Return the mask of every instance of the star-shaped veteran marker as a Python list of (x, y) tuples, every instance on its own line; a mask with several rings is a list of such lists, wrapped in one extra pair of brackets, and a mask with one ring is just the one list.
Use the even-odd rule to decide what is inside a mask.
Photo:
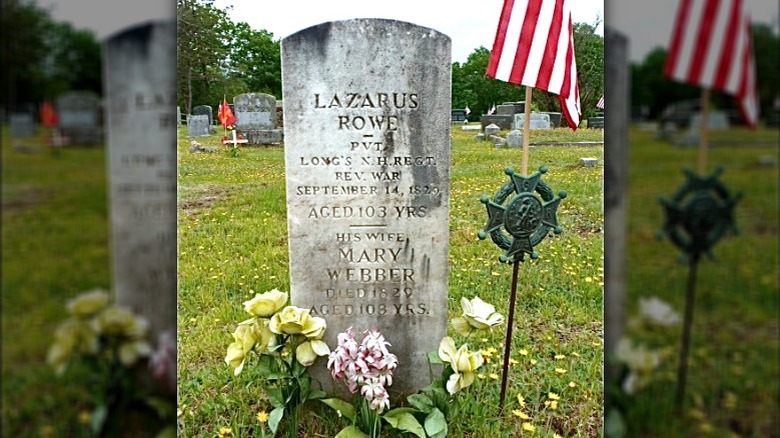
[(668, 235), (673, 243), (687, 254), (696, 257), (705, 252), (709, 253), (713, 245), (728, 232), (736, 233), (737, 229), (734, 220), (734, 207), (742, 196), (741, 192), (732, 197), (728, 189), (718, 178), (724, 169), (718, 167), (713, 174), (706, 176), (698, 176), (688, 169), (683, 170), (687, 179), (674, 195), (671, 200), (661, 197), (660, 201), (664, 208), (666, 220), (659, 237)]
[[(547, 173), (547, 167), (541, 166), (537, 172), (527, 177), (517, 175), (511, 167), (504, 171), (511, 179), (498, 191), (492, 201), (484, 194), (479, 200), (487, 206), (488, 220), (484, 230), (479, 233), (478, 237), (485, 240), (489, 234), (497, 246), (508, 251), (498, 259), (502, 262), (513, 263), (524, 260), (525, 252), (533, 259), (539, 257), (533, 248), (546, 237), (551, 228), (557, 235), (563, 231), (557, 222), (556, 212), (560, 201), (567, 196), (566, 192), (561, 190), (556, 198), (550, 188), (541, 180), (542, 174)], [(512, 193), (517, 193), (504, 207), (503, 203)], [(507, 237), (501, 230), (502, 226), (512, 238)], [(541, 200), (535, 196), (534, 191), (541, 196)]]

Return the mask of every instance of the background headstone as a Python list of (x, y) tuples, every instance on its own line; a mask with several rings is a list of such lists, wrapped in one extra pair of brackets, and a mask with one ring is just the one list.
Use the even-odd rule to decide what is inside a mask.
[(90, 93), (74, 91), (63, 94), (56, 99), (56, 106), (59, 119), (59, 125), (60, 133), (68, 140), (68, 144), (75, 145), (93, 145), (103, 143), (102, 111), (99, 99)]
[(545, 112), (545, 114), (549, 114), (550, 118), (551, 127), (556, 128), (561, 127), (562, 119), (562, 113), (558, 112)]
[(514, 115), (482, 115), (480, 121), (481, 119), (481, 127), (483, 131), (489, 125), (493, 124), (498, 126), (502, 130), (512, 130), (514, 121)]
[(210, 134), (208, 118), (206, 115), (188, 115), (187, 118), (188, 136), (191, 137), (207, 136)]
[(463, 123), (467, 122), (467, 114), (465, 109), (454, 109), (452, 110), (451, 111), (451, 123)]
[(522, 147), (523, 143), (523, 132), (518, 130), (514, 130), (507, 134), (506, 139), (506, 145), (511, 148), (515, 148)]
[[(381, 19), (357, 19), (319, 24), (284, 38), (281, 43), (282, 59), (291, 294), (292, 303), (327, 319), (326, 343), (334, 347), (338, 333), (352, 327), (359, 332), (376, 326), (391, 344), (399, 360), (390, 394), (415, 392), (430, 383), (426, 353), (436, 351), (447, 327), (448, 217), (449, 195), (451, 75), (451, 40), (437, 31), (408, 23)], [(343, 383), (334, 384), (321, 359), (313, 371), (328, 392), (345, 390)]]
[(192, 113), (194, 115), (204, 115), (208, 116), (208, 125), (214, 125), (213, 111), (212, 107), (208, 105), (198, 105), (193, 108)]
[(588, 117), (587, 122), (587, 128), (591, 128), (604, 129), (604, 117)]
[(10, 115), (10, 133), (12, 137), (28, 137), (35, 134), (35, 125), (32, 114), (28, 113), (18, 113)]
[[(117, 303), (143, 315), (150, 323), (151, 342), (157, 343), (159, 334), (169, 333), (175, 341), (176, 325), (176, 188), (176, 120), (173, 112), (176, 102), (176, 71), (172, 68), (160, 68), (176, 58), (176, 23), (171, 21), (146, 24), (127, 30), (108, 39), (104, 48), (104, 89), (107, 99), (107, 123), (109, 134), (107, 146), (109, 185), (113, 288)], [(175, 365), (171, 375), (175, 383)]]
[(485, 136), (489, 138), (491, 136), (496, 135), (501, 131), (500, 127), (494, 124), (490, 124), (484, 128), (484, 132)]
[[(550, 115), (546, 113), (531, 112), (530, 117), (530, 130), (546, 129), (550, 129), (551, 127)], [(524, 114), (515, 114), (514, 116), (513, 129), (522, 130), (524, 126)]]
[(503, 105), (498, 105), (496, 108), (496, 114), (501, 115), (512, 115), (516, 114), (515, 109), (515, 105), (513, 104), (501, 104)]
[(234, 107), (234, 114), (236, 118), (236, 131), (247, 139), (249, 144), (273, 144), (282, 142), (282, 131), (278, 129), (276, 125), (276, 100), (274, 96), (262, 93), (246, 93), (234, 97), (233, 101)]

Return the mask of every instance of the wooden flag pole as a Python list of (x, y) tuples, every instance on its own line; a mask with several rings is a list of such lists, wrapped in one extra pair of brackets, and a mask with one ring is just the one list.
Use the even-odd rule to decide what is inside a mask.
[(531, 103), (533, 87), (526, 86), (525, 93), (524, 115), (523, 136), (522, 164), (521, 175), (523, 176), (527, 176), (528, 164), (528, 155), (530, 136), (530, 125)]
[(708, 149), (708, 133), (709, 113), (710, 93), (710, 89), (706, 87), (702, 88), (700, 117), (699, 136), (698, 167), (698, 173), (703, 176), (706, 172)]

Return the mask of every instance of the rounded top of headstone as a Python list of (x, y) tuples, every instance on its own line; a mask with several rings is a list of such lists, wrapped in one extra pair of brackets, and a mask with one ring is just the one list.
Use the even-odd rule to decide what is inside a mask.
[(389, 37), (393, 37), (393, 32), (398, 31), (409, 33), (424, 34), (431, 38), (442, 38), (449, 41), (450, 37), (434, 29), (407, 22), (396, 20), (380, 18), (357, 18), (351, 19), (326, 22), (308, 27), (289, 35), (280, 41), (283, 48), (285, 43), (313, 39), (319, 41), (326, 41), (330, 33), (337, 30), (358, 28), (367, 37), (371, 36), (375, 38), (382, 35)]

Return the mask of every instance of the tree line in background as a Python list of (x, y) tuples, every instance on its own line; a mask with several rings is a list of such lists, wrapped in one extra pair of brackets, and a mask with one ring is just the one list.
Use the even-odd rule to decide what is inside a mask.
[[(184, 113), (190, 113), (193, 106), (200, 104), (218, 105), (224, 95), (229, 98), (247, 92), (263, 92), (281, 99), (281, 74), (280, 41), (266, 30), (254, 30), (245, 22), (232, 23), (226, 10), (215, 7), (212, 0), (177, 0), (177, 51), (178, 103)], [(25, 103), (35, 104), (69, 90), (81, 90), (101, 94), (101, 45), (90, 31), (73, 28), (71, 24), (54, 21), (48, 11), (27, 0), (3, 0), (3, 10), (0, 16), (0, 84), (0, 105), (10, 114)], [(477, 120), (495, 104), (524, 100), (524, 88), (485, 77), (490, 51), (480, 46), (462, 63), (452, 63), (452, 108), (470, 108), (470, 119)], [(631, 64), (631, 106), (635, 109), (643, 108), (642, 116), (655, 120), (670, 103), (699, 96), (700, 89), (665, 79), (662, 72), (667, 53), (665, 48), (658, 48), (648, 54), (642, 62)], [(574, 23), (574, 36), (583, 118), (593, 115), (604, 88), (604, 38), (594, 32), (597, 24)], [(770, 114), (780, 91), (780, 38), (768, 24), (753, 24), (753, 33), (758, 89), (762, 114)], [(534, 89), (532, 108), (541, 111), (560, 111), (556, 95)], [(733, 98), (714, 93), (713, 100), (716, 107), (734, 108)]]
[(90, 30), (74, 29), (71, 24), (54, 21), (48, 11), (37, 6), (33, 2), (22, 0), (3, 0), (0, 22), (0, 89), (0, 105), (12, 113), (26, 104), (36, 104), (46, 99), (52, 99), (66, 90), (79, 90), (102, 94), (101, 67), (101, 44)]

